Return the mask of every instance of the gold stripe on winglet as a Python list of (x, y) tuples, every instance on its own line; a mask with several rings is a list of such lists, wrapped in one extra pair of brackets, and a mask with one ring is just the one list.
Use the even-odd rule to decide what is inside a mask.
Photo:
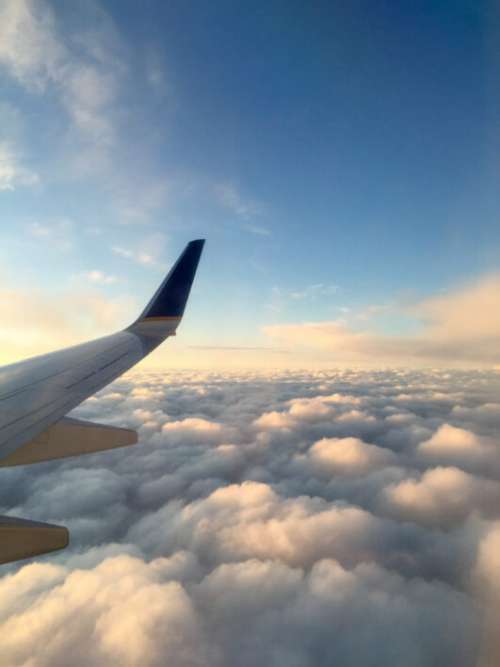
[(142, 320), (143, 322), (160, 321), (180, 321), (182, 318), (179, 316), (154, 316), (150, 317), (147, 317)]

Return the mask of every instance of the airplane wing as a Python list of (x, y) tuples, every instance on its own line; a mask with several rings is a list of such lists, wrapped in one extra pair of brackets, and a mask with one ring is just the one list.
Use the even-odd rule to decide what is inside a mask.
[[(182, 318), (205, 240), (196, 240), (189, 243), (138, 319), (123, 331), (86, 343), (0, 368), (0, 467), (22, 465), (125, 446), (137, 443), (137, 432), (129, 430), (70, 418), (65, 416), (83, 401), (117, 378), (146, 356), (168, 337), (174, 335)], [(69, 537), (67, 529), (63, 527), (0, 516), (0, 564), (63, 548), (68, 545)]]

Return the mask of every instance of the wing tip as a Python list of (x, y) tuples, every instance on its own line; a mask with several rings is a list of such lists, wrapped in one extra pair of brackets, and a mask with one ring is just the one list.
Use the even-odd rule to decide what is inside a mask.
[(138, 319), (140, 321), (163, 318), (181, 318), (185, 308), (194, 279), (205, 242), (205, 239), (195, 239), (188, 243), (157, 291)]

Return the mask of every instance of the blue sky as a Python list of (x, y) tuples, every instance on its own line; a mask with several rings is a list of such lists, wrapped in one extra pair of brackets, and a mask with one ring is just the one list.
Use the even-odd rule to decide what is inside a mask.
[(406, 309), (496, 273), (500, 258), (500, 226), (498, 222), (498, 56), (495, 52), (493, 6), (482, 2), (336, 3), (265, 2), (259, 3), (131, 2), (81, 3), (9, 1), (3, 4), (0, 34), (0, 146), (0, 276), (7, 287), (51, 295), (88, 290), (107, 303), (123, 303), (116, 322), (126, 324), (127, 307), (140, 309), (188, 239), (207, 237), (206, 251), (183, 333), (185, 345), (274, 346), (262, 328), (312, 322), (339, 322), (357, 332), (369, 318), (371, 331), (391, 336), (418, 332), (423, 321)]

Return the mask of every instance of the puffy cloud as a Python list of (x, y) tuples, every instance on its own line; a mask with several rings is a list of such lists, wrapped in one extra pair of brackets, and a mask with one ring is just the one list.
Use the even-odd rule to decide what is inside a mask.
[(330, 395), (321, 395), (293, 398), (285, 403), (286, 411), (273, 411), (264, 413), (253, 422), (258, 429), (267, 430), (296, 428), (299, 424), (325, 422), (369, 421), (374, 421), (373, 417), (351, 407), (361, 404), (361, 399), (357, 397), (337, 393)]
[[(470, 472), (490, 478), (498, 479), (500, 471), (500, 462), (498, 456), (499, 446), (497, 432), (493, 425), (498, 417), (494, 416), (493, 411), (480, 411), (476, 409), (472, 410), (476, 419), (476, 424), (470, 421), (466, 425), (470, 427), (467, 429), (454, 426), (448, 423), (441, 424), (431, 436), (423, 440), (418, 446), (417, 451), (422, 460), (431, 463), (451, 464)], [(450, 416), (456, 417), (458, 413), (454, 408)], [(486, 412), (486, 421), (482, 418)], [(479, 425), (476, 418), (479, 413)], [(476, 431), (471, 430), (472, 426)]]
[(358, 410), (350, 410), (343, 413), (338, 417), (338, 421), (343, 422), (355, 421), (367, 423), (374, 422), (375, 418), (365, 412)]
[(451, 412), (450, 417), (456, 422), (470, 430), (477, 431), (495, 441), (500, 427), (500, 404), (495, 401), (472, 406), (468, 405), (454, 405)]
[(187, 440), (207, 442), (219, 441), (224, 437), (227, 430), (219, 423), (213, 422), (206, 419), (194, 417), (189, 417), (182, 420), (166, 422), (162, 426), (161, 431), (164, 441), (168, 443), (182, 442)]
[(362, 399), (358, 396), (347, 395), (339, 393), (335, 393), (327, 396), (322, 396), (321, 399), (324, 403), (331, 404), (337, 404), (358, 405), (362, 403)]
[(256, 419), (254, 423), (258, 428), (265, 429), (288, 429), (294, 423), (293, 418), (290, 417), (289, 413), (284, 413), (276, 411), (265, 413)]
[(477, 478), (456, 468), (450, 467), (438, 467), (425, 472), (419, 480), (408, 479), (388, 488), (386, 494), (388, 500), (395, 513), (402, 518), (419, 522), (425, 525), (434, 525), (447, 526), (462, 520), (470, 513), (476, 511), (493, 514), (500, 501), (500, 484), (491, 481)]
[[(467, 605), (465, 596), (445, 586), (420, 581), (409, 584), (402, 578), (375, 565), (363, 565), (347, 570), (332, 558), (318, 561), (308, 573), (275, 561), (250, 560), (220, 565), (198, 583), (189, 571), (190, 563), (177, 555), (171, 558), (160, 558), (147, 563), (129, 556), (118, 556), (107, 559), (91, 570), (57, 568), (57, 573), (45, 572), (45, 578), (54, 586), (34, 604), (23, 589), (18, 592), (18, 614), (6, 621), (2, 638), (3, 658), (11, 664), (63, 665), (69, 653), (76, 667), (84, 667), (111, 662), (127, 665), (159, 666), (167, 661), (173, 665), (238, 664), (250, 667), (257, 660), (269, 660), (278, 665), (298, 664), (312, 666), (317, 664), (317, 652), (326, 652), (338, 664), (366, 664), (373, 651), (386, 664), (397, 664), (407, 654), (413, 655), (411, 665), (428, 664), (436, 659), (464, 666), (469, 665), (475, 649), (474, 635), (477, 623)], [(347, 632), (368, 625), (372, 626), (372, 633)], [(34, 663), (31, 659), (33, 646), (43, 646)], [(389, 631), (395, 636), (391, 643), (380, 641)], [(19, 572), (9, 583), (14, 587), (20, 578)], [(421, 636), (428, 637), (422, 646)]]
[[(163, 559), (147, 563), (124, 555), (104, 561), (93, 569), (67, 572), (63, 581), (31, 606), (29, 597), (17, 602), (20, 607), (24, 601), (24, 609), (3, 624), (2, 657), (8, 665), (27, 664), (44, 666), (63, 665), (69, 654), (74, 665), (88, 665), (110, 663), (128, 665), (153, 665), (172, 660), (179, 665), (203, 664), (203, 650), (198, 644), (200, 636), (196, 614), (188, 595), (178, 581), (169, 581), (170, 562)], [(44, 647), (33, 658), (33, 646)], [(48, 572), (46, 577), (54, 579), (54, 573)], [(17, 574), (11, 583), (15, 585)]]
[(324, 438), (318, 441), (309, 449), (307, 457), (315, 469), (328, 475), (336, 474), (345, 475), (354, 475), (365, 474), (371, 470), (379, 467), (389, 465), (397, 459), (390, 451), (364, 442), (358, 438), (349, 438)]
[[(254, 665), (256, 659), (270, 660), (272, 664), (313, 666), (323, 662), (326, 654), (330, 663), (342, 665), (370, 664), (375, 654), (377, 663), (395, 665), (410, 658), (410, 665), (426, 664), (437, 656), (444, 661), (451, 660), (460, 665), (468, 665), (474, 650), (474, 619), (467, 613), (460, 595), (450, 590), (419, 582), (408, 588), (404, 580), (377, 566), (363, 564), (347, 571), (335, 560), (325, 559), (317, 562), (309, 572), (287, 567), (280, 563), (251, 560), (236, 564), (225, 564), (216, 569), (201, 585), (198, 592), (205, 605), (209, 605), (224, 645), (227, 664)], [(451, 634), (438, 619), (441, 612), (445, 614), (447, 602), (452, 610), (453, 621), (464, 633), (460, 649), (452, 648)], [(423, 646), (410, 638), (419, 633), (418, 627), (429, 640)], [(432, 641), (434, 622), (446, 634), (437, 641)], [(368, 624), (374, 634), (358, 632)], [(394, 637), (390, 643), (379, 640), (388, 634)], [(257, 636), (259, 647), (265, 647), (265, 653), (255, 645)], [(310, 650), (309, 642), (313, 643), (317, 650)]]
[(476, 460), (484, 456), (485, 446), (482, 442), (480, 437), (470, 431), (455, 427), (447, 423), (441, 425), (431, 438), (423, 442), (419, 446), (419, 451), (425, 456), (430, 458), (459, 459), (471, 459)]
[[(0, 512), (68, 525), (72, 534), (70, 548), (57, 554), (4, 567), (0, 581), (0, 656), (10, 666), (66, 665), (68, 653), (75, 667), (93, 667), (100, 664), (146, 665), (240, 665), (250, 667), (258, 663), (312, 667), (328, 660), (340, 665), (409, 663), (413, 667), (435, 664), (473, 665), (479, 655), (483, 666), (496, 664), (495, 621), (498, 615), (497, 570), (500, 470), (482, 456), (486, 444), (490, 457), (496, 443), (482, 412), (491, 415), (496, 393), (494, 372), (396, 371), (345, 371), (268, 373), (136, 372), (124, 376), (75, 411), (75, 416), (138, 428), (141, 440), (137, 446), (76, 459), (2, 470)], [(476, 474), (453, 467), (435, 467), (457, 447), (452, 463), (465, 462)]]
[(315, 420), (327, 417), (333, 415), (333, 410), (322, 397), (315, 397), (311, 398), (301, 398), (290, 401), (289, 415), (293, 418), (300, 419), (310, 419)]
[(484, 607), (484, 627), (478, 662), (478, 667), (492, 667), (500, 662), (500, 641), (498, 635), (498, 617), (500, 610), (500, 588), (498, 576), (500, 564), (500, 522), (495, 521), (486, 531), (480, 542), (476, 562), (472, 574), (473, 581), (478, 597), (482, 600)]
[(321, 500), (304, 497), (286, 500), (277, 495), (269, 485), (257, 482), (247, 481), (240, 485), (235, 484), (214, 490), (207, 498), (193, 502), (180, 510), (175, 506), (168, 506), (155, 515), (140, 522), (135, 526), (130, 536), (135, 541), (150, 539), (154, 523), (167, 524), (163, 547), (193, 550), (214, 562), (222, 560), (235, 561), (252, 558), (279, 560), (294, 566), (308, 567), (321, 557), (333, 556), (349, 563), (357, 562), (361, 553), (370, 548), (377, 528), (377, 520), (367, 512), (355, 507), (328, 506)]

